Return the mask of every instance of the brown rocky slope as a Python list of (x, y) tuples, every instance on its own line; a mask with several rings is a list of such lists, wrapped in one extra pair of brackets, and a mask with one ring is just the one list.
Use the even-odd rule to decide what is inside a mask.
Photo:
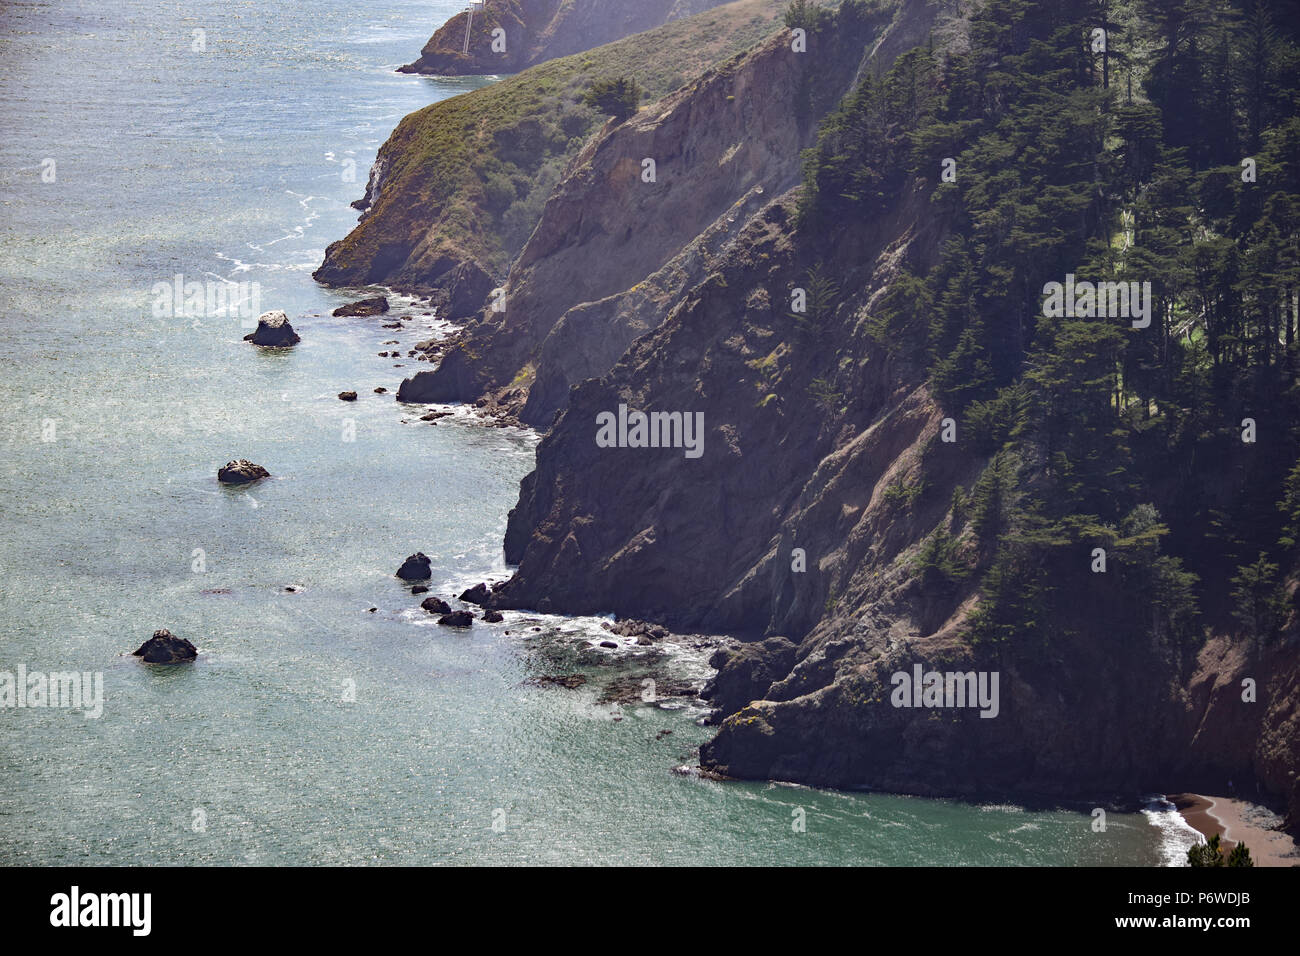
[[(672, 301), (706, 276), (721, 249), (766, 202), (799, 182), (801, 150), (814, 140), (818, 121), (849, 87), (865, 56), (872, 69), (886, 69), (894, 56), (922, 38), (929, 19), (923, 15), (894, 26), (881, 14), (811, 38), (808, 53), (792, 53), (788, 31), (780, 31), (749, 53), (720, 66), (623, 123), (612, 121), (571, 163), (564, 178), (548, 200), (536, 229), (513, 265), (500, 311), (489, 307), (466, 329), (439, 367), (404, 382), (399, 399), (414, 402), (476, 401), (488, 395), (530, 424), (545, 428), (566, 398), (570, 386), (606, 371), (638, 336), (659, 324)], [(653, 182), (648, 182), (647, 161), (653, 161)]]

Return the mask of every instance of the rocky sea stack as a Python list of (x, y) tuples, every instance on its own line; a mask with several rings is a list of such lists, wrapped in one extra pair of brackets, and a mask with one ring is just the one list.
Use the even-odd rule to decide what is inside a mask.
[(294, 346), (301, 341), (291, 325), (285, 312), (281, 311), (270, 311), (259, 317), (257, 329), (243, 339), (259, 346), (269, 348), (282, 348)]
[(404, 580), (423, 580), (431, 578), (431, 560), (421, 552), (409, 556), (396, 572), (396, 576)]
[(229, 462), (218, 470), (218, 481), (224, 484), (236, 485), (251, 483), (270, 476), (270, 474), (265, 468), (246, 459), (237, 459)]
[(171, 664), (192, 661), (197, 658), (197, 647), (188, 640), (176, 636), (166, 629), (159, 629), (131, 655), (139, 657), (146, 663), (159, 664)]

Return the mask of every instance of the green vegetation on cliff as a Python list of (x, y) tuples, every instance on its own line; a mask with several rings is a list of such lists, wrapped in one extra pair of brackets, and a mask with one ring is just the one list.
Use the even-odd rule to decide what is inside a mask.
[(606, 118), (580, 100), (593, 82), (624, 75), (655, 100), (754, 44), (781, 26), (782, 0), (739, 0), (587, 52), (544, 63), (499, 83), (431, 105), (404, 118), (380, 152), (381, 186), (367, 215), (350, 235), (331, 246), (316, 278), (337, 285), (383, 282), (402, 288), (429, 290), (442, 287), (460, 264), (467, 263), (498, 277), (529, 236), (564, 166)]
[[(1195, 640), (1197, 620), (1266, 642), (1287, 620), (1282, 578), (1296, 567), (1294, 521), (1279, 535), (1278, 510), (1293, 518), (1300, 461), (1300, 315), (1300, 118), (1300, 29), (1257, 1), (1152, 0), (1101, 5), (1089, 0), (989, 0), (969, 21), (969, 42), (960, 53), (917, 47), (881, 77), (868, 76), (823, 125), (819, 145), (807, 154), (799, 223), (810, 262), (920, 186), (944, 227), (937, 263), (911, 262), (869, 317), (870, 334), (901, 370), (920, 369), (963, 440), (991, 458), (963, 524), (979, 555), (980, 604), (970, 621), (973, 640), (1032, 640), (1070, 631), (1072, 595), (1087, 593), (1099, 547), (1121, 597), (1090, 608), (1091, 625), (1122, 630), (1138, 619), (1158, 638)], [(1076, 280), (1150, 283), (1150, 316), (1045, 315), (1045, 284)], [(951, 573), (951, 544), (935, 539), (922, 556), (932, 573)], [(1095, 36), (1108, 5), (1105, 53)]]

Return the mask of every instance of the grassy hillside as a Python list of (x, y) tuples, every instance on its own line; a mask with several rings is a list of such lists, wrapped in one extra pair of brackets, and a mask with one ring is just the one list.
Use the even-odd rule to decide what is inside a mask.
[(402, 288), (432, 290), (457, 263), (472, 262), (498, 277), (529, 235), (564, 165), (607, 119), (578, 100), (594, 79), (631, 76), (655, 100), (719, 63), (748, 48), (780, 26), (784, 0), (739, 0), (600, 48), (542, 64), (498, 84), (434, 104), (405, 118), (379, 153), (384, 179), (371, 211), (347, 238), (331, 246), (317, 279), (335, 285), (386, 282)]

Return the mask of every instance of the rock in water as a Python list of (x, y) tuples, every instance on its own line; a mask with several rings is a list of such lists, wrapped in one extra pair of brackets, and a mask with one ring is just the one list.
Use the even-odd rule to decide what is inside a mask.
[(350, 316), (372, 316), (389, 312), (389, 304), (386, 297), (378, 296), (365, 299), (346, 305), (334, 310), (332, 314), (337, 317)]
[(218, 471), (219, 482), (226, 484), (243, 484), (253, 482), (270, 476), (269, 472), (263, 467), (245, 459), (238, 459), (228, 463)]
[(338, 398), (343, 401), (348, 402), (356, 401), (358, 397), (356, 391), (343, 391), (338, 394)]
[(461, 628), (466, 628), (470, 627), (474, 618), (473, 614), (467, 611), (459, 610), (443, 615), (438, 621), (438, 625)]
[(459, 596), (459, 600), (481, 606), (484, 606), (489, 596), (489, 590), (487, 584), (481, 583), (465, 591)]
[(499, 623), (504, 620), (503, 615), (498, 611), (490, 609), (484, 612), (482, 616), (482, 620), (487, 623)]
[(257, 329), (244, 337), (244, 341), (249, 341), (258, 346), (275, 348), (288, 347), (299, 343), (300, 339), (289, 322), (286, 313), (282, 311), (270, 311), (259, 317)]
[(197, 648), (190, 641), (174, 636), (168, 629), (161, 629), (154, 632), (153, 636), (134, 652), (133, 656), (141, 657), (146, 663), (168, 664), (192, 661), (197, 657)]
[(422, 580), (431, 578), (431, 560), (422, 551), (408, 557), (397, 571), (396, 576), (404, 580)]
[(450, 606), (443, 600), (437, 597), (425, 598), (421, 605), (424, 610), (430, 613), (447, 614), (451, 612)]

